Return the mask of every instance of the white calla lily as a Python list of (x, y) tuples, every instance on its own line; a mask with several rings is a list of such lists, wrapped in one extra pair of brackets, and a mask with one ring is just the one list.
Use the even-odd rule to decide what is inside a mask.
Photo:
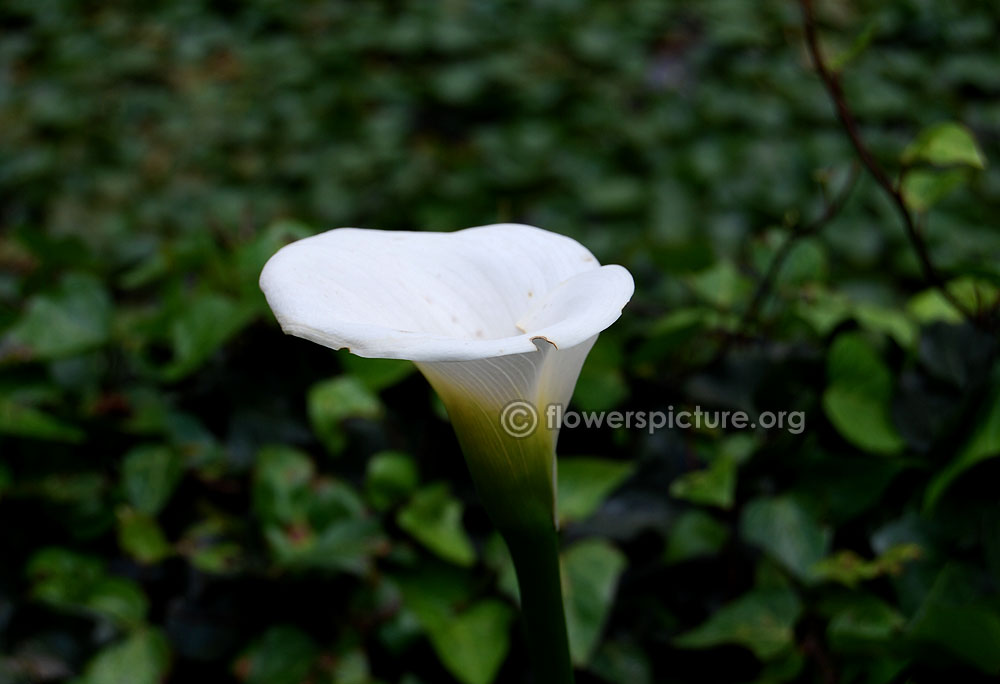
[(508, 543), (518, 574), (529, 639), (539, 677), (554, 684), (572, 681), (561, 605), (555, 524), (555, 446), (558, 428), (544, 424), (547, 405), (568, 403), (584, 361), (599, 333), (616, 320), (634, 291), (630, 273), (620, 266), (601, 266), (588, 250), (570, 238), (525, 225), (499, 224), (446, 233), (398, 232), (344, 228), (302, 239), (283, 248), (266, 263), (259, 283), (284, 332), (365, 357), (413, 360), (444, 401), (484, 505)]
[(568, 403), (584, 360), (599, 333), (616, 320), (634, 291), (631, 275), (621, 266), (601, 266), (588, 250), (570, 238), (527, 225), (499, 224), (446, 233), (382, 231), (350, 228), (335, 229), (288, 245), (268, 260), (259, 283), (284, 332), (365, 357), (408, 359), (414, 361), (444, 400), (483, 496), (490, 499), (481, 482), (516, 481), (523, 499), (529, 482), (537, 495), (539, 472), (545, 472), (549, 512), (552, 508), (555, 433), (538, 424), (537, 434), (550, 440), (528, 439), (518, 442), (503, 430), (500, 413), (513, 402), (525, 402), (535, 413), (520, 418), (541, 424), (545, 405)]

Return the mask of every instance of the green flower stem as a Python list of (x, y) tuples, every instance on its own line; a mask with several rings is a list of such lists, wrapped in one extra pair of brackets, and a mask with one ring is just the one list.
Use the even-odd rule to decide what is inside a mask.
[(557, 533), (554, 520), (555, 510), (555, 434), (543, 425), (523, 438), (514, 437), (501, 428), (501, 416), (506, 397), (481, 396), (458, 388), (458, 383), (450, 379), (445, 364), (417, 364), (445, 403), (477, 490), (487, 512), (506, 542), (516, 570), (521, 598), (521, 608), (528, 648), (537, 684), (573, 684), (573, 677), (562, 598)]
[(521, 599), (521, 609), (527, 645), (537, 684), (573, 684), (574, 680), (565, 620), (561, 588), (557, 532), (551, 524), (542, 528), (509, 532), (504, 535), (516, 569)]

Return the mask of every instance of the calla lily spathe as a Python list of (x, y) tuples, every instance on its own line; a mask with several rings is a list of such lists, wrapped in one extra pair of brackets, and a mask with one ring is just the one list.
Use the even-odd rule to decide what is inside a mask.
[[(546, 404), (568, 402), (584, 360), (599, 333), (616, 320), (634, 291), (630, 273), (620, 266), (600, 266), (588, 249), (567, 237), (526, 225), (499, 224), (446, 233), (383, 231), (349, 228), (335, 229), (285, 246), (268, 261), (259, 279), (266, 298), (285, 332), (365, 357), (412, 359), (444, 400), (484, 500), (493, 498), (484, 483), (511, 483), (502, 496), (511, 512), (544, 501), (551, 516), (554, 504), (554, 449), (557, 431), (541, 425), (531, 439), (513, 439), (501, 429), (500, 414), (509, 403), (520, 400), (536, 408), (535, 419), (541, 422)], [(501, 510), (485, 501), (493, 516), (503, 518)]]
[[(499, 224), (446, 233), (398, 232), (342, 228), (301, 240), (281, 249), (266, 264), (259, 283), (284, 332), (365, 357), (412, 359), (442, 398), (485, 507), (507, 543), (517, 574), (528, 644), (537, 677), (548, 684), (573, 684), (561, 593), (555, 509), (555, 450), (558, 428), (544, 424), (547, 405), (568, 403), (585, 358), (601, 332), (617, 319), (634, 291), (631, 275), (621, 266), (601, 266), (588, 250), (570, 238), (525, 225)], [(520, 424), (505, 423), (506, 409), (515, 405), (523, 411)]]

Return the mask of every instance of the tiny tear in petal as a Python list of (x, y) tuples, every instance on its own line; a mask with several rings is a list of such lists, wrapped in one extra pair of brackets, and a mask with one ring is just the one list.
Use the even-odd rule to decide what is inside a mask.
[(536, 341), (541, 340), (549, 344), (558, 351), (558, 346), (553, 342), (544, 336), (535, 336), (531, 338), (532, 343), (536, 343), (536, 347), (538, 347)]

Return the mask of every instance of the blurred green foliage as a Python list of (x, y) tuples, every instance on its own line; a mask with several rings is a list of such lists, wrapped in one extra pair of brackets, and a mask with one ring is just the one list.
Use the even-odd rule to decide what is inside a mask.
[[(256, 285), (262, 263), (287, 241), (335, 226), (446, 230), (512, 219), (579, 238), (604, 262), (625, 264), (636, 277), (636, 297), (588, 359), (574, 399), (577, 409), (804, 411), (805, 430), (563, 430), (559, 481), (567, 620), (580, 682), (986, 682), (1000, 674), (1000, 373), (996, 328), (969, 323), (927, 280), (887, 197), (864, 175), (831, 221), (812, 226), (850, 177), (854, 154), (803, 48), (801, 20), (794, 2), (599, 0), (392, 2), (92, 2), (9, 0), (0, 7), (0, 626), (0, 683), (67, 681), (89, 684), (179, 682), (398, 684), (521, 682), (528, 677), (510, 561), (479, 505), (439, 404), (409, 363), (358, 359), (280, 335)], [(1000, 10), (977, 0), (818, 3), (823, 45), (874, 154), (896, 180), (954, 300), (973, 311), (995, 311), (1000, 294)]]

